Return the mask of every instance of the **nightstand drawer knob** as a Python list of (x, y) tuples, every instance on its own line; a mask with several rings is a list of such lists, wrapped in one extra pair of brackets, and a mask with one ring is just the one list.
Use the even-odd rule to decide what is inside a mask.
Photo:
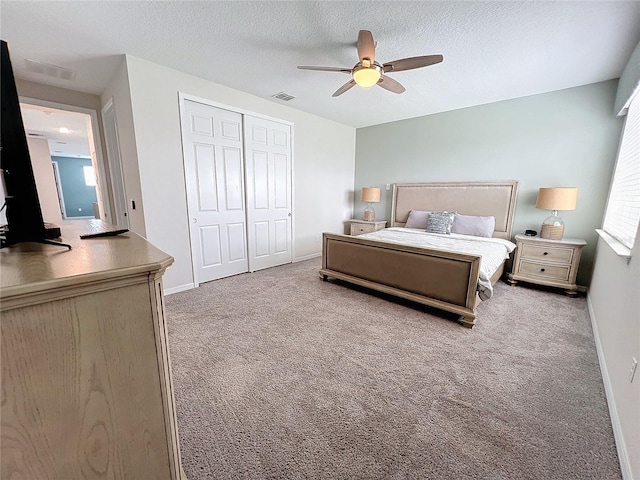
[(545, 271), (545, 268), (541, 268), (540, 271), (543, 272)]
[(544, 252), (543, 255), (546, 255), (544, 256), (548, 255), (548, 252)]

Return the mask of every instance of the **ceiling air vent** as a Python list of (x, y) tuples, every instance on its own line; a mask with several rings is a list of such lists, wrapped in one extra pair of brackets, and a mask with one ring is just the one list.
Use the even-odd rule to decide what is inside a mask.
[(272, 95), (273, 98), (276, 98), (285, 101), (289, 101), (295, 98), (295, 97), (284, 92), (282, 92)]
[(27, 59), (25, 61), (27, 70), (37, 73), (70, 81), (75, 79), (76, 75), (76, 71), (66, 68), (54, 65), (44, 63), (33, 60)]
[(30, 131), (26, 133), (29, 137), (40, 138), (45, 138), (47, 137), (46, 134)]

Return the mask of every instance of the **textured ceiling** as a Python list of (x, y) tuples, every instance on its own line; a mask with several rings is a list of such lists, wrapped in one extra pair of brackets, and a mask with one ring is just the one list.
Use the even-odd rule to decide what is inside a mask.
[[(289, 2), (199, 1), (136, 2), (118, 1), (44, 2), (0, 2), (2, 38), (8, 42), (16, 76), (38, 82), (99, 94), (126, 53), (265, 98), (282, 91), (296, 97), (286, 105), (356, 127), (371, 125), (592, 83), (619, 77), (635, 45), (640, 41), (640, 1), (491, 2), (303, 1)], [(349, 78), (346, 74), (297, 70), (296, 65), (323, 65), (353, 68), (358, 59), (355, 44), (359, 29), (371, 30), (377, 43), (376, 58), (383, 62), (416, 55), (443, 54), (444, 63), (420, 69), (389, 74), (408, 89), (399, 96), (376, 86), (368, 89), (357, 87), (334, 99), (330, 95)], [(75, 80), (62, 80), (26, 70), (25, 58), (76, 70)]]

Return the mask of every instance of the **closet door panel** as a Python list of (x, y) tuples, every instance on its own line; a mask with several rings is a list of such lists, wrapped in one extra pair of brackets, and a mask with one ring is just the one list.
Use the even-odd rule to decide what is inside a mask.
[(291, 126), (277, 122), (245, 115), (245, 154), (249, 160), (246, 167), (248, 239), (249, 269), (253, 271), (292, 262), (291, 205)]
[(244, 182), (244, 170), (242, 136), (242, 115), (186, 99), (182, 111), (183, 147), (193, 266), (196, 284), (248, 271)]

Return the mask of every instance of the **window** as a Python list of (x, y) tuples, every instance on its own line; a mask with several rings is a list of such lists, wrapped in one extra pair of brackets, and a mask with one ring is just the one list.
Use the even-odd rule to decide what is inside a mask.
[(83, 170), (85, 185), (88, 186), (96, 186), (96, 179), (95, 175), (94, 168), (93, 166), (83, 166)]
[(636, 94), (629, 105), (610, 192), (603, 226), (603, 230), (609, 235), (629, 249), (633, 248), (640, 218), (640, 94)]

